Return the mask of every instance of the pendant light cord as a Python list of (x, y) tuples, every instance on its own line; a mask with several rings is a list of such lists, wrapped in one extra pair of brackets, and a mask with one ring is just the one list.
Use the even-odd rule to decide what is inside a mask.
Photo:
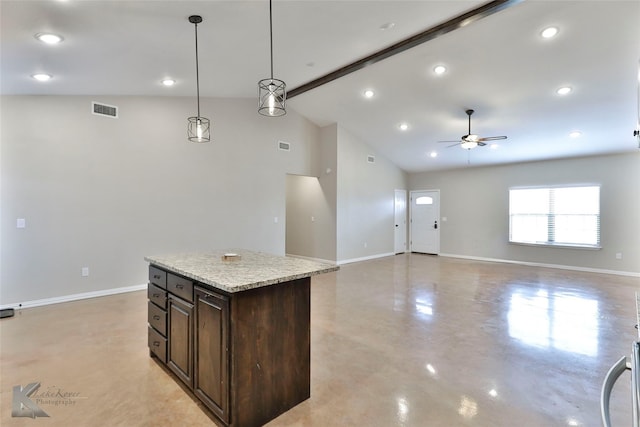
[(198, 26), (197, 21), (195, 24), (194, 22), (195, 28), (195, 40), (196, 62), (196, 76), (197, 98), (197, 117), (199, 120), (200, 116), (200, 112), (199, 91), (199, 70), (198, 51), (198, 47), (197, 26)]
[(270, 56), (271, 74), (271, 78), (273, 81), (273, 51), (272, 20), (272, 0), (269, 1), (269, 2), (270, 30)]

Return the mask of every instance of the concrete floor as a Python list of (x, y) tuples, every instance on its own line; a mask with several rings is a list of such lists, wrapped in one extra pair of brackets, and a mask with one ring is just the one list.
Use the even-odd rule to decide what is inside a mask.
[[(631, 343), (637, 338), (635, 292), (640, 290), (638, 278), (408, 254), (341, 266), (341, 271), (312, 278), (311, 398), (269, 423), (270, 427), (301, 426), (534, 426), (600, 426), (599, 395), (603, 378), (611, 364), (631, 352)], [(147, 346), (147, 292), (137, 292), (28, 309), (0, 322), (0, 426), (214, 426), (208, 415), (149, 355)], [(40, 382), (38, 406), (49, 416), (35, 419), (11, 416), (13, 388)], [(612, 399), (612, 419), (614, 427), (631, 425), (629, 374), (625, 374), (616, 386)]]

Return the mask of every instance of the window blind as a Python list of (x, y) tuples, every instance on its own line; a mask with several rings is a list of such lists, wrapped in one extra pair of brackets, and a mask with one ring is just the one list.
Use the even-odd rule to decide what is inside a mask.
[(510, 242), (532, 244), (589, 247), (600, 248), (600, 186), (573, 186), (571, 187), (521, 188), (509, 190), (509, 215), (510, 219), (509, 232)]

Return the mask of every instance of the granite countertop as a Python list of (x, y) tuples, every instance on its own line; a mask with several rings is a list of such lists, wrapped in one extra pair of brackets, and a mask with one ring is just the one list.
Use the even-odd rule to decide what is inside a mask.
[[(204, 253), (191, 253), (155, 256), (148, 256), (143, 259), (154, 265), (224, 291), (233, 293), (326, 273), (338, 270), (339, 266), (286, 256), (279, 256), (258, 252), (234, 249), (234, 250), (215, 251)], [(222, 260), (223, 256), (229, 253), (239, 254), (239, 259), (229, 260)]]

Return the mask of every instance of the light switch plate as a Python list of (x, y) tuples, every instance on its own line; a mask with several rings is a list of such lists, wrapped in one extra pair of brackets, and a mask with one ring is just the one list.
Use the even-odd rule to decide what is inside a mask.
[(17, 228), (26, 228), (26, 220), (23, 218), (18, 218), (16, 224)]

